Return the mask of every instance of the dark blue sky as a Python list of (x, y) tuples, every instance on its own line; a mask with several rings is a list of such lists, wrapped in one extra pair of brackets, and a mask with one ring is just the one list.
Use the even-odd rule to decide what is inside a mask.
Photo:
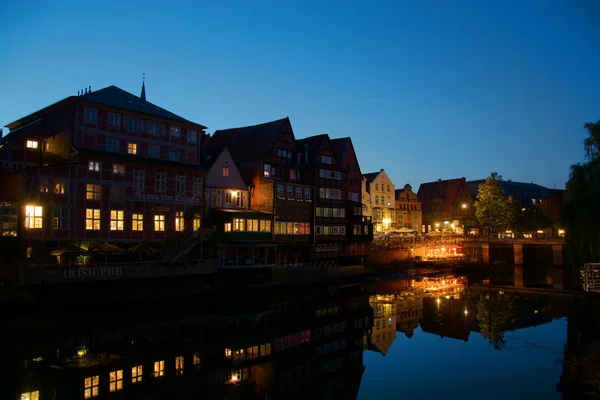
[(352, 136), (364, 174), (384, 168), (398, 188), (409, 181), (416, 189), (421, 182), (465, 176), (468, 180), (483, 178), (494, 170), (508, 179), (534, 182), (550, 187), (563, 188), (571, 164), (582, 160), (583, 123), (600, 119), (600, 2), (594, 0), (518, 1), (310, 1), (306, 0), (150, 2), (132, 1), (33, 1), (0, 2), (0, 124), (4, 125), (88, 86), (97, 89), (113, 84), (138, 94), (143, 71), (147, 74), (147, 99), (213, 130), (259, 123), (290, 116), (297, 138), (326, 132), (332, 137)]

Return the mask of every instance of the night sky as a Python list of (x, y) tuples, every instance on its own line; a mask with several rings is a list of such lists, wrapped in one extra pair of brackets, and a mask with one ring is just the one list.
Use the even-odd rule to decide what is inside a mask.
[(506, 179), (537, 183), (549, 187), (564, 188), (571, 164), (583, 161), (583, 123), (600, 120), (600, 2), (594, 0), (518, 1), (301, 1), (289, 0), (156, 2), (129, 1), (77, 2), (76, 1), (0, 1), (0, 125), (4, 125), (91, 85), (96, 90), (113, 84), (138, 95), (145, 72), (148, 100), (184, 117), (209, 127), (208, 131), (260, 123), (289, 116), (297, 139), (326, 132), (333, 138), (351, 136), (364, 174), (384, 168), (398, 188), (410, 182), (416, 190), (421, 182), (460, 177), (479, 180), (496, 171)]

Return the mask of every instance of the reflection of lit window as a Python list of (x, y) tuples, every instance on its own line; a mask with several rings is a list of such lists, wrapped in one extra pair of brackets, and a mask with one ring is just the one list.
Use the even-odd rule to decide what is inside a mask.
[(193, 358), (193, 365), (197, 367), (200, 367), (201, 363), (200, 357), (198, 353), (194, 353)]
[(118, 370), (114, 371), (111, 371), (109, 375), (110, 385), (109, 383), (109, 388), (110, 392), (114, 392), (123, 389), (123, 370)]
[(132, 367), (132, 383), (137, 383), (142, 381), (143, 373), (143, 366), (141, 365), (136, 366)]
[(156, 377), (160, 377), (164, 376), (164, 360), (160, 360), (162, 361), (157, 361), (154, 363), (154, 367), (153, 376)]
[(193, 230), (196, 231), (201, 227), (201, 219), (199, 214), (197, 213), (196, 212), (193, 216)]
[(183, 356), (179, 356), (175, 358), (175, 367), (176, 375), (181, 375), (183, 374), (184, 364), (184, 358)]
[(225, 357), (230, 358), (231, 358), (232, 354), (232, 353), (231, 349), (225, 348)]
[(40, 206), (26, 205), (25, 210), (25, 228), (34, 229), (43, 228), (43, 218), (42, 220), (43, 212), (43, 208)]
[(99, 376), (97, 375), (95, 376), (85, 378), (84, 384), (85, 382), (84, 398), (87, 399), (94, 397), (98, 397), (99, 395)]
[(21, 394), (21, 400), (39, 400), (39, 390), (35, 391), (29, 392), (26, 392)]

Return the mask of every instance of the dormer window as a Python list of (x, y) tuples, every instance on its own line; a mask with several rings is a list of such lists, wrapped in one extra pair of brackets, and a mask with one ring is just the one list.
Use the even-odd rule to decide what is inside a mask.
[(177, 126), (171, 126), (170, 129), (170, 137), (177, 138), (181, 137), (180, 136), (180, 128)]
[(97, 121), (97, 110), (92, 108), (87, 108), (87, 106), (84, 110), (84, 114), (85, 122), (92, 123), (96, 123)]
[(38, 141), (28, 140), (26, 142), (26, 146), (27, 148), (36, 149), (38, 148)]

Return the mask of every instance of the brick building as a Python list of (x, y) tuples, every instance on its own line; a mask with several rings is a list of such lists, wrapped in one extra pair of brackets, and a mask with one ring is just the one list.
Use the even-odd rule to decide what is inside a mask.
[(71, 254), (75, 246), (85, 254), (106, 241), (121, 247), (148, 241), (168, 246), (170, 241), (178, 240), (200, 227), (203, 199), (203, 183), (206, 172), (200, 164), (200, 144), (205, 136), (204, 126), (190, 121), (147, 101), (143, 84), (140, 97), (113, 86), (96, 91), (87, 89), (6, 125), (11, 131), (0, 140), (0, 158), (2, 165), (0, 203), (2, 216), (1, 237), (18, 239), (19, 247), (14, 259), (26, 258), (31, 265), (56, 262), (49, 252), (58, 255), (57, 249), (69, 246)]

